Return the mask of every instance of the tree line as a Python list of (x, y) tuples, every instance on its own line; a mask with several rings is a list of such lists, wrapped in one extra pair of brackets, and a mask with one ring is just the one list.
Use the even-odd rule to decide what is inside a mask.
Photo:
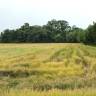
[(88, 26), (88, 28), (84, 29), (74, 26), (70, 26), (68, 22), (64, 20), (57, 20), (53, 19), (53, 20), (47, 22), (47, 24), (42, 26), (37, 25), (31, 26), (27, 23), (26, 23), (22, 26), (19, 28), (15, 30), (13, 30), (7, 29), (2, 32), (1, 31), (0, 38), (0, 42), (3, 43), (26, 43), (24, 42), (32, 43), (30, 42), (35, 43), (55, 43), (53, 42), (58, 43), (96, 43), (96, 24), (94, 21), (93, 24)]

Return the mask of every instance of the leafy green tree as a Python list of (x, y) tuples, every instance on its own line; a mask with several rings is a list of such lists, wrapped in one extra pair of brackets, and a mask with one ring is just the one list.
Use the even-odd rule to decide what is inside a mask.
[(94, 22), (93, 21), (93, 25), (89, 25), (86, 31), (86, 42), (91, 43), (96, 43), (96, 23)]
[(0, 42), (15, 43), (30, 42), (38, 43), (41, 42), (41, 43), (46, 42), (62, 42), (60, 43), (65, 42), (86, 42), (84, 41), (89, 42), (96, 42), (96, 33), (95, 35), (96, 27), (96, 23), (93, 24), (88, 27), (86, 32), (82, 29), (75, 26), (69, 26), (69, 23), (67, 21), (63, 20), (58, 20), (52, 19), (54, 20), (48, 21), (49, 22), (45, 25), (41, 26), (36, 25), (34, 26), (30, 26), (29, 23), (25, 23), (24, 25), (19, 28), (15, 30), (11, 30), (7, 29), (2, 32), (0, 36)]
[[(55, 21), (57, 20), (52, 19), (54, 20), (48, 21), (48, 22), (46, 26), (46, 28), (48, 31), (49, 38), (50, 38), (52, 42), (62, 42), (66, 42), (66, 36), (67, 32), (71, 31), (70, 30), (70, 27), (67, 21), (61, 20)], [(58, 41), (58, 40), (59, 40), (60, 41)]]
[(72, 26), (71, 30), (67, 35), (67, 41), (70, 42), (79, 42), (77, 43), (81, 42), (84, 42), (85, 40), (85, 34), (84, 30), (75, 26)]
[(3, 30), (5, 31), (1, 33), (1, 42), (6, 43), (13, 41), (12, 40), (12, 30), (6, 29), (7, 30)]

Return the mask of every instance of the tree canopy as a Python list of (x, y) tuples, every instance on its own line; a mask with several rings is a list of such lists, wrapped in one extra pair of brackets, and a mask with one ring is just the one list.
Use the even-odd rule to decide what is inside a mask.
[(89, 25), (87, 29), (85, 30), (81, 28), (74, 26), (71, 27), (67, 21), (63, 20), (57, 20), (53, 19), (53, 20), (47, 22), (47, 24), (42, 26), (37, 25), (31, 26), (30, 27), (29, 23), (25, 23), (24, 25), (17, 29), (13, 30), (7, 29), (2, 32), (1, 33), (0, 38), (0, 42), (5, 43), (22, 43), (27, 42), (40, 43), (55, 42), (59, 42), (63, 43), (64, 41), (64, 43), (68, 42), (72, 43), (70, 42), (77, 43), (81, 42), (92, 43), (96, 43), (96, 24), (94, 21), (93, 25)]

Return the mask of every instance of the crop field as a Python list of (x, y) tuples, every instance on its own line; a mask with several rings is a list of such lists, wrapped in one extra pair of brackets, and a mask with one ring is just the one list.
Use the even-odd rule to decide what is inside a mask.
[(32, 44), (0, 44), (0, 96), (96, 96), (96, 46), (90, 45), (85, 45), (77, 43), (78, 44), (72, 43), (45, 43), (41, 44), (36, 43)]

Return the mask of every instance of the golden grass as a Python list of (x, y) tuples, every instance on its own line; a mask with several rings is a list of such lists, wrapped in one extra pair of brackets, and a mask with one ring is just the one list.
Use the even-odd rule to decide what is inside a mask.
[(16, 90), (10, 89), (12, 90), (7, 91), (9, 90), (5, 91), (2, 91), (0, 95), (1, 96), (96, 96), (96, 89), (82, 89), (68, 90), (59, 90), (55, 89), (47, 91), (35, 91), (26, 89), (22, 90)]
[[(96, 47), (87, 45), (70, 43), (54, 43), (56, 44), (50, 43), (37, 44), (39, 43), (35, 44), (0, 44), (0, 89), (4, 89), (4, 91), (0, 91), (2, 95), (0, 95), (1, 96), (96, 96), (96, 90), (93, 88), (96, 88)], [(88, 88), (85, 90), (79, 88), (83, 88), (86, 87)], [(31, 91), (34, 89), (39, 90), (39, 91)], [(92, 87), (92, 90), (88, 89), (90, 87)], [(63, 91), (59, 90), (57, 89), (64, 89)], [(50, 91), (44, 91), (45, 90), (52, 90)], [(65, 89), (69, 89), (65, 91), (64, 92)], [(44, 92), (40, 91), (41, 90), (44, 90), (42, 91)], [(7, 91), (5, 90), (8, 89)]]
[(34, 69), (39, 70), (55, 70), (59, 72), (57, 73), (63, 73), (67, 71), (67, 72), (69, 75), (73, 74), (76, 75), (78, 70), (78, 74), (80, 74), (82, 75), (84, 71), (83, 68), (90, 66), (90, 69), (88, 70), (95, 70), (94, 66), (96, 65), (96, 48), (94, 47), (81, 44), (62, 44), (64, 43), (58, 44), (59, 43), (53, 44), (48, 44), (44, 43), (46, 44), (0, 44), (0, 70), (12, 70), (10, 69), (17, 70), (25, 70), (23, 69), (30, 70)]

